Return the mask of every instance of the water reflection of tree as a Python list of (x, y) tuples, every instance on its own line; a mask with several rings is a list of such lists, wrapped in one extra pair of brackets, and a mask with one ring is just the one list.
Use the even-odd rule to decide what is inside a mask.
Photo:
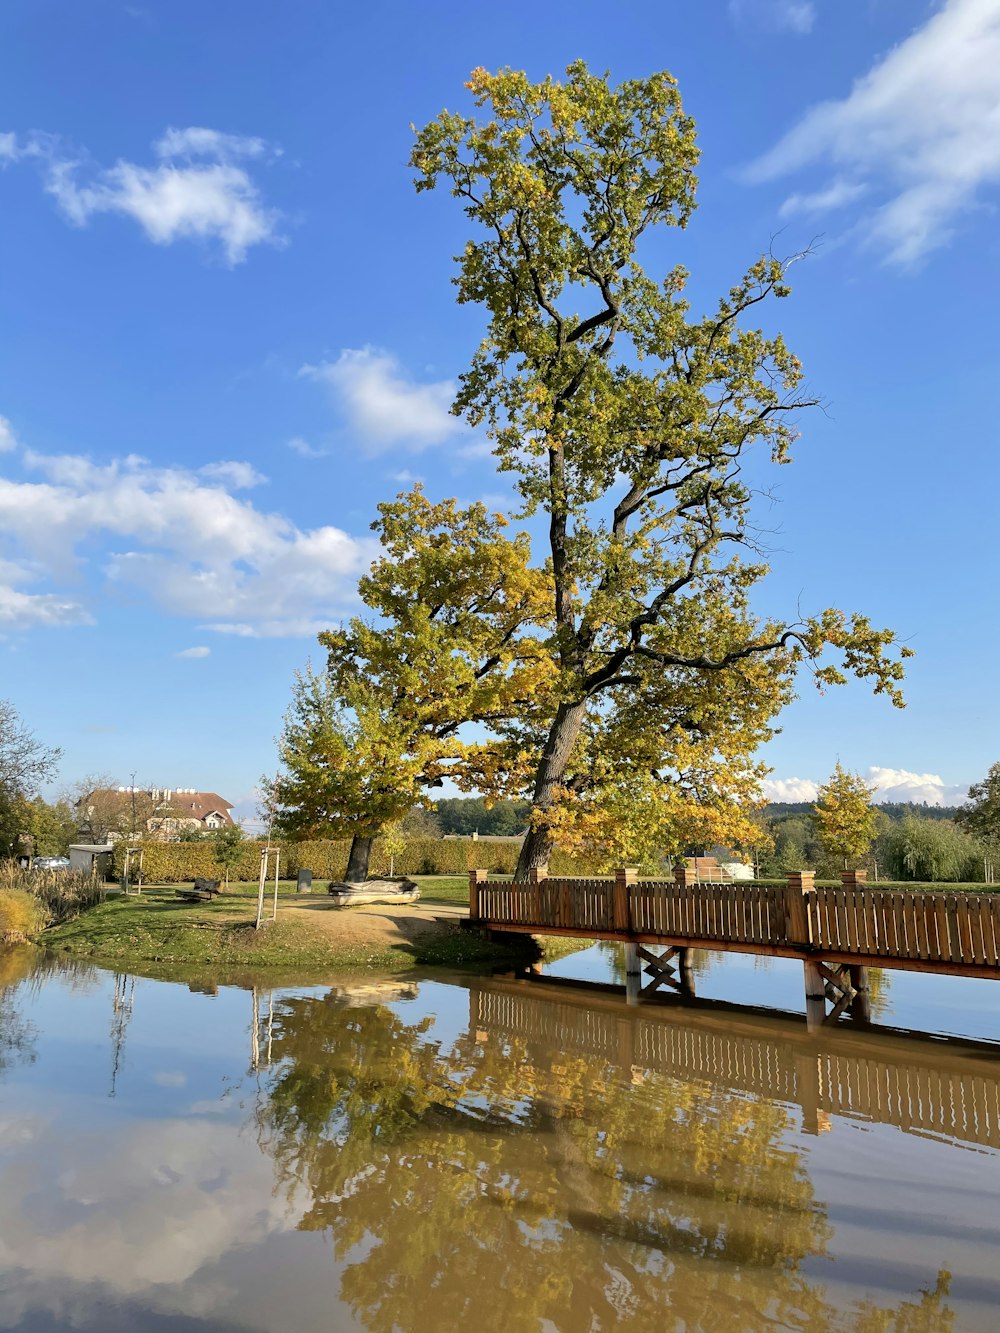
[(301, 1226), (329, 1233), (343, 1269), (342, 1295), (371, 1333), (426, 1329), (444, 1333), (481, 1329), (617, 1330), (634, 1333), (652, 1328), (863, 1328), (866, 1333), (944, 1333), (951, 1325), (944, 1284), (922, 1301), (888, 1310), (866, 1304), (842, 1322), (817, 1283), (800, 1272), (804, 1258), (824, 1252), (830, 1231), (798, 1150), (789, 1144), (787, 1110), (719, 1087), (709, 1090), (653, 1073), (629, 1079), (615, 1066), (553, 1050), (542, 1060), (514, 1038), (500, 1044), (471, 1031), (446, 1052), (433, 1040), (428, 1022), (408, 1024), (387, 1007), (342, 1009), (332, 997), (287, 999), (276, 1010), (273, 1066), (257, 1107), (258, 1132), (285, 1188), (304, 1186), (312, 1199)]
[(35, 1028), (22, 1014), (19, 1001), (23, 995), (35, 992), (54, 971), (69, 981), (75, 990), (93, 987), (97, 973), (89, 965), (47, 954), (29, 945), (0, 946), (0, 1075), (6, 1068), (18, 1063), (32, 1063), (35, 1059)]
[(34, 970), (33, 951), (21, 946), (9, 948), (0, 945), (0, 1073), (15, 1063), (30, 1063), (35, 1059), (34, 1030), (21, 1013), (17, 1003), (18, 990)]

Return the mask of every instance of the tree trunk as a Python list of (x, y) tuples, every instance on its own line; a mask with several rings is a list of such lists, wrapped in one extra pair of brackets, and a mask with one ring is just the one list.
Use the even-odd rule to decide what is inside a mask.
[(345, 881), (351, 883), (364, 881), (368, 878), (370, 857), (374, 839), (369, 836), (354, 835), (351, 845)]
[[(586, 710), (586, 701), (579, 701), (560, 705), (551, 727), (537, 775), (532, 801), (532, 811), (547, 811), (553, 802), (554, 789), (564, 782), (571, 753), (580, 731)], [(527, 883), (530, 870), (547, 865), (553, 848), (553, 840), (548, 829), (529, 827), (520, 854), (514, 878), (517, 883)]]

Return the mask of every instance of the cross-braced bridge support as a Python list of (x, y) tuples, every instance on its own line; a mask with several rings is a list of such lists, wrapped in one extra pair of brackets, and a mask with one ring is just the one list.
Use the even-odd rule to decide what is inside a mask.
[[(638, 1003), (643, 997), (651, 995), (661, 986), (666, 986), (683, 995), (692, 996), (695, 992), (690, 948), (682, 946), (669, 946), (658, 953), (646, 945), (630, 943), (625, 945), (626, 963), (626, 996), (630, 1004)], [(643, 971), (650, 979), (643, 984)]]
[(868, 969), (862, 966), (808, 959), (803, 962), (805, 984), (807, 1025), (811, 1031), (817, 1029), (825, 1023), (836, 1021), (846, 1010), (856, 1019), (865, 1022), (870, 1021), (871, 1013), (868, 977)]

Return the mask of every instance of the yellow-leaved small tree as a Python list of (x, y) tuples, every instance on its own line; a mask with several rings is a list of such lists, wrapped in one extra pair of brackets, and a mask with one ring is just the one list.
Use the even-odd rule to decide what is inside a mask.
[(879, 830), (881, 815), (871, 804), (876, 787), (868, 785), (860, 775), (845, 770), (838, 761), (829, 781), (819, 788), (813, 814), (820, 840), (829, 855), (842, 863), (846, 870), (851, 862), (857, 863), (867, 855)]

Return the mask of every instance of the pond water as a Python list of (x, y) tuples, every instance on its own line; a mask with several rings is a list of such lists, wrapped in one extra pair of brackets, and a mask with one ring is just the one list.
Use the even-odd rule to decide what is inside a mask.
[[(559, 961), (542, 979), (436, 976), (432, 979), (211, 986), (125, 977), (20, 951), (0, 952), (0, 1328), (32, 1333), (363, 1330), (367, 1333), (571, 1333), (783, 1329), (910, 1333), (997, 1328), (1000, 1292), (1000, 1050), (843, 1027), (809, 1038), (802, 1019), (723, 1006), (667, 1002), (631, 1008), (607, 984), (622, 966), (615, 949), (597, 948)], [(988, 1039), (1000, 1038), (1000, 985), (895, 973), (872, 988), (878, 1022)], [(801, 1009), (801, 967), (700, 956), (698, 994), (730, 1001)]]

